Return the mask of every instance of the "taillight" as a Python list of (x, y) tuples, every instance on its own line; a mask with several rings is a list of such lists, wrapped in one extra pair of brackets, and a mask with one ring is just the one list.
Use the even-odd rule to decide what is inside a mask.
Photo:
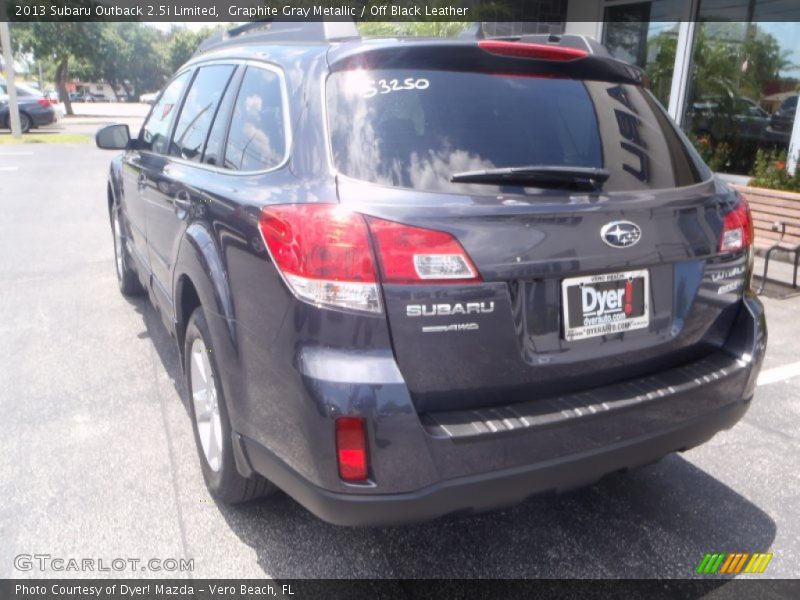
[(374, 313), (381, 313), (376, 273), (366, 223), (363, 216), (334, 204), (298, 204), (266, 207), (262, 211), (259, 224), (262, 235), (276, 266), (293, 292), (300, 298), (314, 304)]
[(46, 108), (50, 106), (50, 101), (47, 97), (42, 97), (37, 99), (37, 103), (41, 106)]
[(568, 47), (552, 46), (544, 44), (526, 43), (498, 40), (483, 40), (478, 42), (478, 46), (483, 50), (491, 54), (521, 58), (528, 58), (559, 61), (568, 61), (586, 57), (589, 53), (584, 50)]
[(480, 275), (467, 254), (456, 239), (450, 234), (445, 232), (410, 226), (370, 217), (368, 223), (375, 242), (381, 269), (381, 280), (385, 283), (456, 283), (481, 281)]
[(753, 222), (749, 207), (744, 198), (740, 197), (737, 206), (724, 216), (724, 224), (719, 247), (720, 252), (727, 253), (736, 252), (748, 247), (753, 243), (754, 239)]
[(337, 460), (340, 478), (346, 481), (365, 481), (368, 477), (367, 447), (366, 440), (366, 426), (365, 419), (360, 417), (338, 417), (335, 422)]
[(481, 278), (470, 258), (456, 239), (450, 233), (411, 226), (359, 214), (337, 204), (295, 204), (264, 207), (259, 222), (261, 233), (275, 265), (294, 294), (301, 299), (317, 305), (374, 313), (381, 313), (378, 284), (379, 279), (373, 252), (373, 242), (380, 265), (380, 281), (387, 283), (414, 284), (471, 283), (480, 282)]

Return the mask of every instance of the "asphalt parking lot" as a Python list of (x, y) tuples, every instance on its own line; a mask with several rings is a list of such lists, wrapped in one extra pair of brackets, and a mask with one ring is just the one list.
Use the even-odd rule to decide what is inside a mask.
[[(19, 554), (46, 554), (68, 558), (194, 558), (194, 572), (173, 575), (199, 577), (611, 577), (690, 577), (706, 552), (771, 552), (775, 554), (764, 577), (800, 576), (800, 427), (800, 364), (795, 340), (800, 339), (800, 296), (766, 300), (771, 337), (764, 371), (752, 408), (741, 423), (701, 447), (635, 472), (611, 476), (590, 487), (566, 494), (534, 497), (518, 507), (481, 516), (452, 518), (401, 528), (351, 529), (323, 524), (283, 494), (247, 506), (232, 508), (214, 503), (206, 493), (195, 451), (176, 347), (147, 300), (125, 300), (117, 290), (105, 197), (106, 169), (112, 155), (87, 144), (0, 145), (0, 503), (0, 577), (57, 576), (62, 573), (17, 570), (14, 559)], [(122, 573), (116, 575), (163, 576), (163, 572)]]

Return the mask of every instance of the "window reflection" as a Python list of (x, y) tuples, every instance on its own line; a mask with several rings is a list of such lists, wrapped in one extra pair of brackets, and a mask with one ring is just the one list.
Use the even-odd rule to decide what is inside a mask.
[(458, 172), (533, 164), (551, 165), (598, 166), (602, 160), (599, 138), (591, 101), (581, 82), (522, 77), (508, 77), (474, 74), (419, 71), (372, 71), (365, 88), (363, 71), (333, 75), (328, 90), (334, 157), (345, 173), (357, 178), (384, 184), (438, 191), (475, 187), (449, 183), (451, 175)]
[(330, 76), (327, 89), (331, 142), (335, 166), (345, 175), (379, 184), (430, 191), (483, 194), (504, 192), (539, 193), (535, 187), (524, 188), (522, 184), (497, 186), (450, 182), (455, 173), (507, 167), (532, 166), (569, 166), (606, 168), (611, 172), (603, 190), (612, 191), (665, 188), (694, 184), (701, 178), (699, 167), (654, 99), (636, 86), (604, 82), (473, 73), (416, 70), (346, 71)]
[[(714, 169), (739, 174), (750, 174), (758, 149), (787, 151), (797, 104), (798, 66), (797, 40), (800, 36), (800, 22), (712, 22), (698, 22), (693, 53), (693, 67), (683, 123), (684, 129), (692, 135)], [(703, 20), (716, 15), (719, 3), (701, 2), (699, 19)], [(748, 2), (727, 2), (728, 13), (738, 7), (741, 18), (748, 18)]]
[(285, 155), (286, 149), (285, 130), (280, 79), (276, 73), (263, 69), (249, 67), (245, 73), (235, 104), (225, 155), (225, 168), (247, 171), (263, 170), (274, 167), (281, 163)]
[(173, 136), (173, 143), (171, 149), (171, 154), (190, 160), (199, 161), (203, 151), (203, 147), (218, 105), (234, 67), (229, 65), (217, 65), (200, 68), (183, 102), (183, 106)]
[(185, 72), (174, 79), (166, 88), (154, 106), (141, 130), (140, 148), (161, 154), (166, 152), (168, 148), (168, 140), (169, 128), (172, 121), (174, 110), (189, 76), (190, 72)]
[(653, 94), (664, 106), (668, 105), (678, 36), (678, 24), (684, 4), (683, 0), (656, 0), (606, 7), (603, 41), (615, 57), (643, 68), (647, 72)]

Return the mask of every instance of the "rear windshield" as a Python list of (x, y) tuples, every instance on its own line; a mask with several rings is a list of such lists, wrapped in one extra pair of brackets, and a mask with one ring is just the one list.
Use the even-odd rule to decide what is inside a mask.
[[(340, 173), (364, 181), (426, 191), (489, 193), (500, 190), (497, 186), (449, 182), (454, 173), (508, 167), (537, 166), (600, 167), (611, 173), (602, 190), (623, 191), (677, 187), (699, 183), (709, 173), (651, 96), (634, 85), (605, 82), (495, 74), (416, 70), (354, 70), (332, 73), (327, 84), (328, 117), (334, 165)], [(520, 188), (517, 192), (534, 191)]]

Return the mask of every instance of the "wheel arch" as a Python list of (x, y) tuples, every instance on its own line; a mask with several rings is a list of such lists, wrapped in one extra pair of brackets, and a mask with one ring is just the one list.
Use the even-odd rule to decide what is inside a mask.
[[(29, 129), (35, 128), (35, 122), (29, 113), (22, 108), (23, 107), (18, 107), (18, 111), (21, 119), (22, 115), (23, 115), (30, 120), (31, 125)], [(9, 110), (8, 114), (2, 122), (5, 128), (11, 129), (11, 115)]]
[(115, 197), (110, 179), (108, 180), (107, 187), (107, 203), (109, 218), (110, 223), (113, 219), (112, 211), (115, 201)]
[(212, 332), (225, 339), (214, 339), (215, 343), (224, 345), (226, 354), (233, 352), (231, 358), (235, 359), (237, 346), (237, 338), (232, 299), (224, 263), (209, 231), (202, 224), (195, 222), (188, 227), (181, 242), (175, 266), (173, 296), (175, 313), (174, 318), (176, 338), (181, 356), (183, 360), (185, 334), (189, 319), (192, 313), (198, 306), (202, 306)]
[(200, 298), (195, 285), (190, 277), (184, 274), (179, 279), (176, 286), (175, 307), (176, 316), (175, 321), (176, 338), (178, 343), (178, 347), (182, 360), (184, 357), (184, 345), (189, 318), (196, 308), (202, 305)]
[(121, 189), (122, 191), (120, 178), (121, 174), (121, 157), (115, 157), (110, 163), (107, 181), (107, 198), (109, 214), (109, 218), (111, 221), (112, 216), (111, 212), (115, 203), (121, 203), (122, 198)]

